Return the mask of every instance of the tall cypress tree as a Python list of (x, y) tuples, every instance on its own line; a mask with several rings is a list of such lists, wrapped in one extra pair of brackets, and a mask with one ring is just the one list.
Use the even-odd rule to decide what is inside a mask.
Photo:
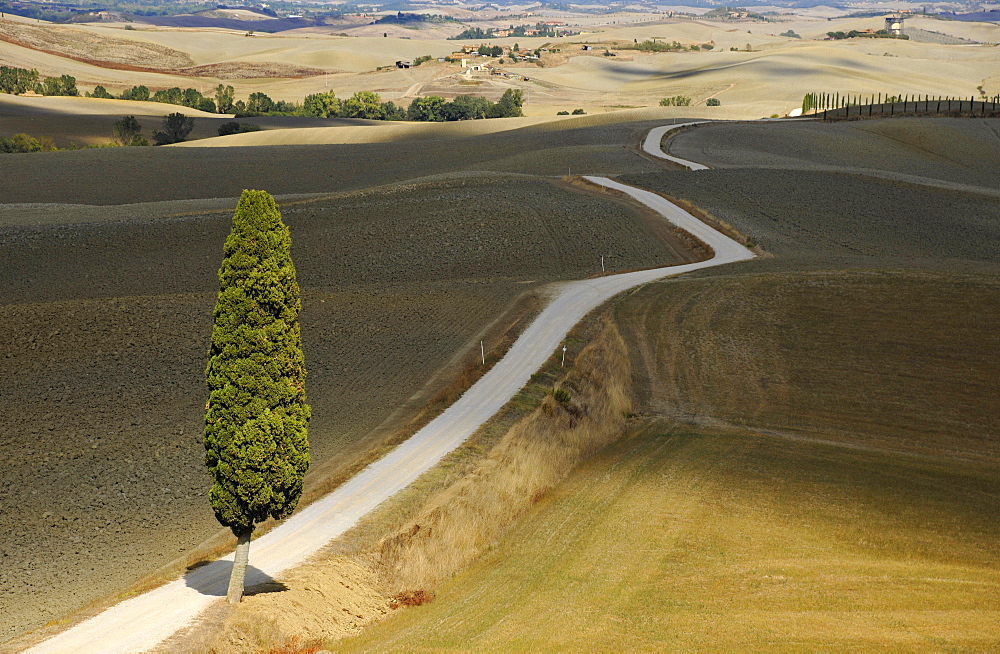
[(214, 481), (209, 497), (217, 519), (238, 537), (236, 556), (227, 596), (230, 603), (238, 603), (242, 596), (251, 535), (255, 525), (268, 517), (285, 518), (294, 510), (302, 491), (303, 478), (309, 463), (307, 429), (310, 413), (304, 390), (305, 371), (298, 318), (301, 305), (291, 251), (291, 238), (273, 198), (267, 192), (245, 190), (233, 215), (232, 230), (224, 245), (224, 257), (219, 271), (220, 289), (214, 312), (214, 326), (206, 373), (210, 394), (207, 405), (205, 433), (206, 463)]

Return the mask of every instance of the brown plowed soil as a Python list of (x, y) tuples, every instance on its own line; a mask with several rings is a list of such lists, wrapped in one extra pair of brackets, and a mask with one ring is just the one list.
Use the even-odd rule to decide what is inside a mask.
[[(0, 289), (0, 331), (5, 341), (0, 366), (0, 449), (5, 455), (0, 492), (7, 528), (0, 530), (0, 637), (12, 637), (127, 586), (220, 532), (205, 498), (209, 481), (202, 460), (203, 373), (222, 244), (229, 227), (230, 211), (147, 219), (170, 205), (110, 207), (105, 222), (6, 227), (0, 233), (4, 261)], [(470, 344), (517, 296), (548, 280), (580, 278), (599, 270), (600, 254), (614, 253), (614, 269), (644, 267), (685, 259), (683, 245), (650, 227), (646, 217), (609, 198), (588, 198), (535, 178), (519, 177), (467, 178), (342, 194), (325, 199), (284, 205), (303, 293), (303, 338), (309, 374), (307, 387), (314, 416), (310, 431), (314, 468), (338, 457), (344, 470), (378, 442), (372, 431), (447, 364), (461, 369), (480, 352)], [(53, 207), (71, 221), (73, 207)], [(469, 346), (470, 358), (453, 358)]]

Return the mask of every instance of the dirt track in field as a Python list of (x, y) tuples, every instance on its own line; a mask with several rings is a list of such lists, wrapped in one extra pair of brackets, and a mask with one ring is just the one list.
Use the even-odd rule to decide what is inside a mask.
[[(203, 368), (221, 249), (231, 214), (219, 211), (144, 221), (142, 206), (116, 207), (106, 220), (79, 224), (12, 226), (0, 230), (0, 249), (5, 253), (0, 318), (6, 342), (0, 372), (6, 391), (0, 405), (0, 441), (5, 457), (0, 499), (14, 526), (0, 535), (2, 636), (13, 636), (126, 586), (220, 532), (204, 498), (209, 482), (202, 463)], [(585, 197), (537, 178), (518, 177), (466, 178), (349, 193), (284, 206), (303, 292), (303, 334), (314, 417), (310, 434), (316, 466), (338, 455), (346, 467), (387, 435), (372, 431), (446, 365), (459, 370), (474, 360), (471, 341), (519, 297), (549, 280), (585, 277), (599, 271), (601, 254), (616, 269), (641, 268), (684, 259), (684, 245), (621, 202), (605, 197)], [(469, 357), (452, 358), (469, 345)]]

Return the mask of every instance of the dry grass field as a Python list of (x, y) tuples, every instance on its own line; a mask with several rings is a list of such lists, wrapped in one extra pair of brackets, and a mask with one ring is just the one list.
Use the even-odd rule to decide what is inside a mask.
[[(375, 25), (348, 29), (346, 37), (335, 27), (246, 37), (241, 30), (148, 28), (125, 30), (123, 25), (52, 26), (15, 18), (0, 22), (0, 63), (36, 68), (44, 75), (72, 74), (84, 90), (100, 84), (115, 92), (139, 83), (154, 89), (192, 86), (206, 92), (220, 82), (232, 83), (241, 99), (258, 90), (278, 100), (301, 101), (306, 94), (332, 90), (342, 97), (359, 90), (375, 90), (386, 99), (407, 100), (415, 95), (471, 93), (494, 97), (510, 86), (525, 92), (527, 114), (553, 116), (557, 111), (584, 108), (590, 113), (656, 105), (663, 96), (689, 95), (694, 103), (676, 116), (749, 119), (784, 114), (800, 105), (806, 92), (943, 94), (968, 97), (980, 84), (993, 89), (1000, 76), (1000, 60), (992, 43), (1000, 41), (997, 28), (988, 24), (949, 25), (946, 21), (922, 21), (922, 27), (974, 38), (985, 43), (956, 46), (881, 39), (822, 41), (827, 31), (881, 27), (881, 18), (741, 24), (693, 20), (659, 20), (654, 23), (606, 25), (576, 36), (540, 39), (511, 38), (490, 40), (500, 44), (552, 48), (539, 63), (505, 63), (499, 67), (522, 78), (500, 78), (484, 72), (466, 74), (458, 64), (429, 63), (406, 71), (392, 68), (394, 61), (428, 55), (438, 58), (451, 54), (462, 42), (446, 41), (447, 31), (415, 30)], [(651, 54), (618, 49), (622, 45), (654, 38), (687, 46), (713, 43), (714, 50)], [(778, 28), (798, 30), (803, 39), (776, 36)], [(708, 97), (720, 98), (721, 107), (705, 107)], [(596, 52), (583, 52), (584, 42), (596, 46)], [(618, 56), (602, 56), (606, 47)]]
[[(4, 387), (1, 434), (5, 461), (0, 498), (10, 522), (0, 537), (3, 556), (0, 636), (11, 637), (124, 588), (179, 557), (203, 556), (206, 538), (217, 544), (220, 530), (207, 507), (201, 427), (204, 400), (203, 371), (218, 264), (232, 209), (185, 212), (190, 203), (114, 206), (75, 223), (72, 206), (36, 207), (35, 224), (7, 225), (0, 236), (4, 258), (0, 319), (7, 343), (0, 367)], [(364, 462), (444, 385), (477, 359), (472, 341), (484, 337), (492, 350), (506, 327), (532, 308), (530, 298), (545, 281), (580, 278), (600, 271), (600, 254), (614, 253), (614, 267), (645, 267), (689, 258), (681, 244), (651, 224), (648, 217), (613, 199), (588, 197), (536, 177), (468, 175), (454, 179), (338, 194), (283, 204), (284, 217), (291, 227), (303, 299), (303, 333), (314, 417), (310, 432), (316, 473), (308, 481), (315, 489)]]

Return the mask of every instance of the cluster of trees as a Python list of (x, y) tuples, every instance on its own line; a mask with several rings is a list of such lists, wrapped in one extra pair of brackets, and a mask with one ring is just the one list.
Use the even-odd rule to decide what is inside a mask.
[(231, 121), (219, 126), (217, 131), (220, 136), (224, 136), (234, 134), (261, 131), (260, 126), (249, 123), (240, 123), (235, 121)]
[(305, 98), (302, 109), (303, 115), (323, 117), (363, 118), (375, 120), (404, 120), (436, 122), (522, 116), (523, 94), (520, 90), (508, 89), (497, 103), (493, 103), (485, 98), (474, 96), (459, 96), (450, 102), (439, 96), (431, 96), (414, 99), (406, 110), (390, 102), (381, 102), (379, 95), (371, 92), (359, 92), (345, 100), (338, 99), (333, 92), (310, 95)]
[(19, 153), (38, 152), (56, 150), (55, 146), (51, 139), (44, 138), (40, 139), (36, 138), (24, 133), (19, 133), (9, 137), (0, 137), (0, 153)]
[(688, 96), (677, 95), (670, 97), (662, 98), (659, 103), (660, 106), (690, 106), (691, 102), (691, 98)]
[(423, 14), (405, 13), (400, 11), (395, 15), (385, 15), (373, 22), (376, 24), (398, 24), (433, 23), (458, 22), (454, 17), (435, 14)]
[[(556, 28), (547, 25), (543, 22), (539, 22), (533, 27), (521, 25), (510, 25), (505, 31), (510, 33), (506, 36), (519, 37), (527, 37), (527, 36), (552, 38), (558, 36)], [(451, 40), (460, 40), (489, 39), (496, 38), (499, 30), (495, 28), (490, 28), (484, 29), (477, 27), (470, 27), (459, 34), (448, 39)], [(528, 35), (528, 31), (533, 32)]]
[[(175, 112), (164, 117), (162, 129), (153, 133), (153, 138), (157, 145), (163, 145), (181, 142), (185, 140), (192, 130), (194, 125), (194, 118)], [(112, 124), (113, 141), (118, 145), (125, 146), (149, 146), (149, 141), (142, 136), (142, 126), (134, 116), (125, 116)]]
[[(584, 115), (586, 112), (582, 108), (578, 108), (573, 110), (571, 115)], [(571, 112), (564, 110), (559, 112), (555, 115), (570, 115)]]
[[(967, 98), (960, 98), (949, 96), (936, 96), (924, 94), (907, 94), (901, 95), (879, 94), (867, 96), (856, 94), (826, 93), (820, 92), (806, 94), (803, 99), (801, 112), (806, 113), (813, 110), (820, 111), (857, 106), (890, 105), (891, 112), (895, 111), (891, 106), (896, 103), (902, 103), (904, 112), (911, 103), (916, 111), (917, 106), (922, 104), (925, 111), (931, 111), (930, 106), (934, 103), (936, 112), (946, 111), (950, 113), (953, 109), (952, 103), (957, 101), (960, 112), (964, 102), (968, 102), (971, 112), (975, 99), (973, 95)], [(1000, 103), (1000, 95), (990, 98), (981, 94), (984, 105), (988, 102)]]
[[(149, 88), (143, 85), (135, 86), (122, 92), (116, 99), (139, 101), (150, 101), (184, 106), (211, 113), (228, 113), (236, 107), (234, 87), (220, 84), (216, 88), (213, 98), (206, 97), (199, 91), (193, 88), (181, 89), (177, 87), (158, 90), (152, 93)], [(92, 93), (88, 93), (87, 97), (108, 99), (116, 98), (102, 86), (97, 86)]]
[(778, 35), (781, 36), (791, 38), (796, 38), (801, 39), (801, 36), (791, 29)]
[(481, 56), (498, 57), (503, 56), (504, 52), (503, 48), (500, 46), (489, 46), (482, 43), (477, 50), (478, 54), (483, 55)]
[(909, 36), (901, 34), (894, 34), (890, 33), (886, 30), (882, 29), (873, 33), (867, 32), (862, 32), (855, 30), (851, 30), (847, 32), (839, 31), (835, 31), (827, 32), (827, 36), (834, 40), (841, 40), (860, 37), (873, 38), (892, 38), (908, 40)]
[(79, 96), (76, 86), (76, 79), (69, 75), (41, 78), (37, 70), (4, 66), (0, 66), (0, 92), (12, 94), (19, 94), (32, 91), (41, 95), (54, 96)]
[(693, 51), (706, 50), (706, 51), (714, 49), (714, 44), (710, 43), (698, 44), (692, 44), (689, 48), (677, 41), (669, 42), (653, 40), (646, 40), (639, 43), (636, 38), (632, 44), (620, 46), (620, 49), (631, 50), (636, 50), (646, 52), (673, 52), (684, 51), (689, 49)]

